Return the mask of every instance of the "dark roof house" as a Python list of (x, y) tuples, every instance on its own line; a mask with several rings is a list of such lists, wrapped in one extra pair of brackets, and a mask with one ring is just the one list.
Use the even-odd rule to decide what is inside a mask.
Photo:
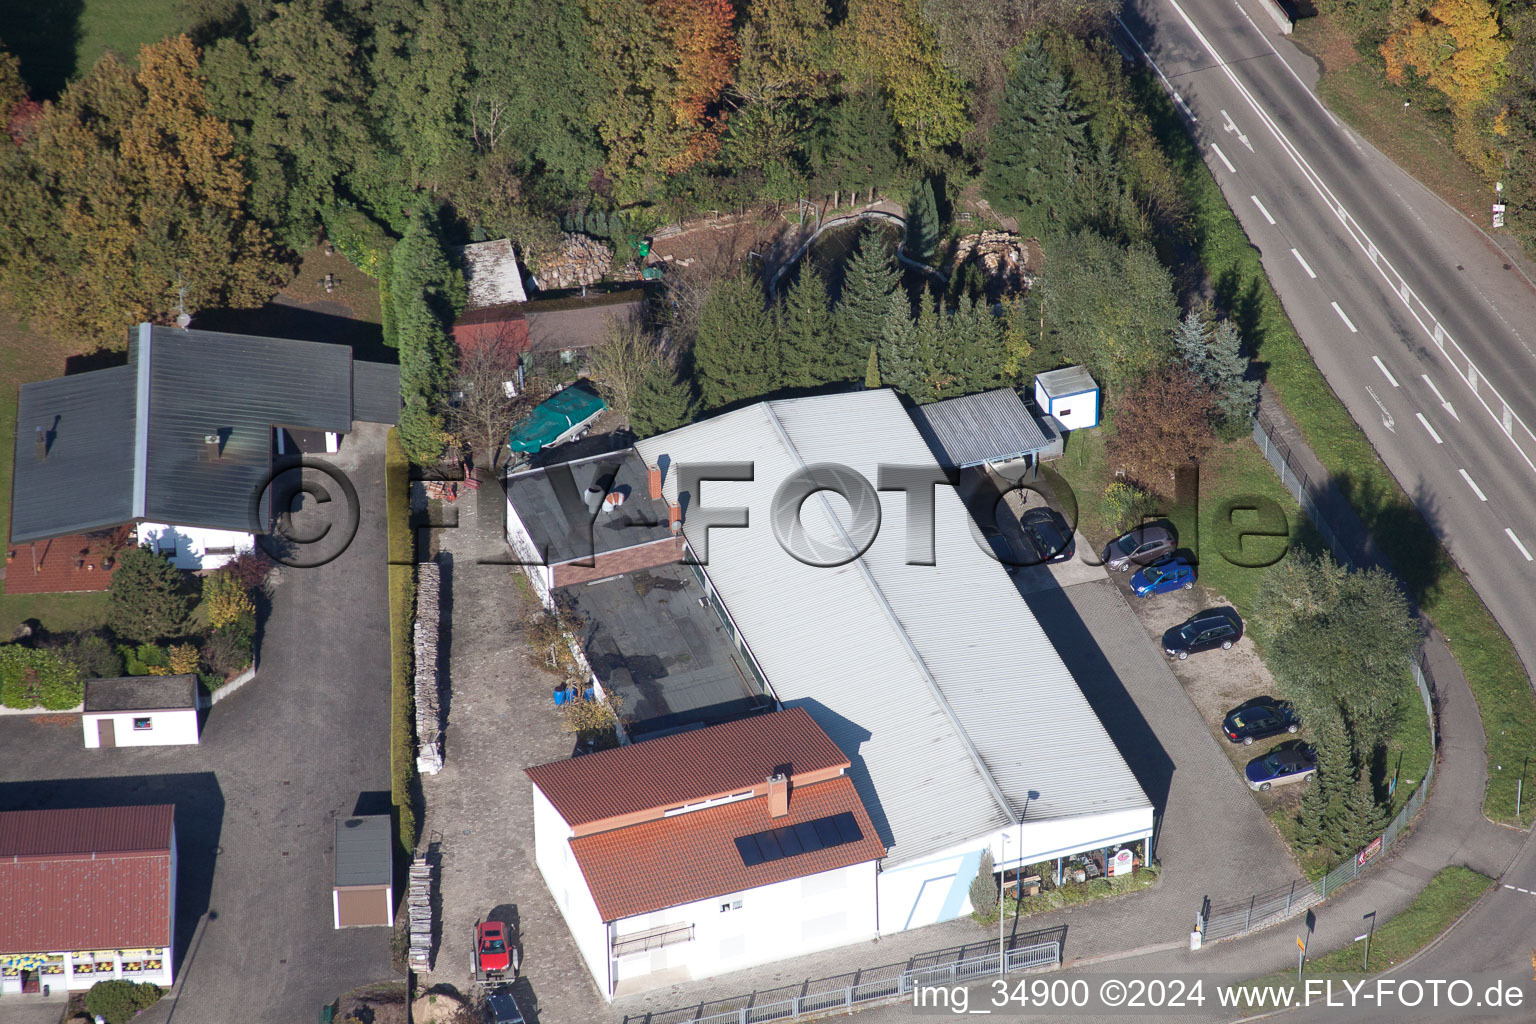
[(20, 392), (11, 513), (11, 541), (19, 543), (143, 521), (259, 533), (268, 530), (265, 487), (272, 468), (273, 428), (344, 433), (357, 421), (394, 422), (398, 419), (398, 368), (355, 363), (348, 346), (140, 325), (130, 339), (127, 365), (23, 385)]

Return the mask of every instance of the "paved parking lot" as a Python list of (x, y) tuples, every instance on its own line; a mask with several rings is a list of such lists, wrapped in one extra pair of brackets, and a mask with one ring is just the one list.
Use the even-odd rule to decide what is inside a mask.
[(174, 802), (180, 861), (177, 914), (177, 983), (172, 996), (138, 1018), (146, 1024), (237, 1020), (279, 1024), (312, 1021), (320, 1005), (352, 987), (391, 978), (387, 929), (332, 929), (332, 819), (359, 810), (388, 809), (388, 647), (384, 584), (382, 428), (360, 425), (335, 459), (352, 477), (362, 508), (357, 536), (344, 555), (320, 569), (286, 571), (264, 622), (258, 676), (211, 710), (198, 747), (84, 749), (78, 716), (0, 716), (0, 806), (7, 809)]

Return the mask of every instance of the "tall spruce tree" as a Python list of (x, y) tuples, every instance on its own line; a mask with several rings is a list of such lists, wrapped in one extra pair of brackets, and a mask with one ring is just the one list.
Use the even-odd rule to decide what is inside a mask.
[(934, 191), (930, 180), (925, 178), (914, 186), (906, 212), (906, 227), (905, 248), (910, 257), (925, 262), (930, 260), (936, 252), (942, 229), (940, 224)]
[(887, 308), (877, 346), (881, 383), (915, 399), (926, 379), (918, 362), (917, 339), (917, 326), (913, 320), (911, 307), (904, 289), (895, 289), (887, 298)]
[(809, 261), (804, 260), (799, 275), (777, 307), (781, 382), (788, 388), (810, 388), (838, 379), (829, 358), (833, 339), (832, 320), (825, 280)]
[(168, 559), (146, 547), (131, 547), (119, 553), (109, 589), (109, 624), (120, 639), (137, 643), (153, 643), (179, 635), (187, 620), (191, 600), (182, 589), (183, 575)]
[(707, 410), (716, 409), (740, 400), (762, 397), (779, 387), (780, 372), (777, 337), (772, 318), (766, 308), (761, 288), (756, 280), (743, 276), (737, 276), (717, 282), (700, 312), (693, 353), (695, 376), (699, 386), (701, 406)]
[(1240, 335), (1230, 320), (1223, 320), (1211, 330), (1195, 312), (1189, 312), (1180, 323), (1174, 335), (1175, 344), (1182, 359), (1214, 392), (1217, 408), (1223, 421), (1230, 424), (1246, 424), (1257, 403), (1259, 381), (1248, 379), (1249, 361), (1243, 354)]
[(1021, 47), (1007, 82), (997, 122), (991, 130), (983, 173), (984, 189), (993, 204), (1018, 216), (1021, 234), (1041, 237), (1069, 232), (1083, 222), (1085, 211), (1079, 209), (1078, 166), (1085, 159), (1088, 143), (1083, 116), (1064, 81), (1037, 40)]
[(842, 291), (835, 315), (835, 340), (829, 364), (835, 380), (858, 380), (862, 374), (870, 345), (878, 345), (891, 304), (889, 298), (899, 286), (899, 278), (883, 235), (866, 227), (855, 253), (847, 263)]
[(878, 350), (876, 346), (872, 346), (869, 354), (865, 378), (865, 389), (878, 389), (883, 387), (880, 374), (878, 359)]
[(676, 368), (665, 362), (657, 362), (648, 368), (640, 386), (632, 398), (630, 424), (635, 434), (642, 438), (675, 429), (691, 421), (695, 411), (695, 402), (691, 384), (684, 379)]

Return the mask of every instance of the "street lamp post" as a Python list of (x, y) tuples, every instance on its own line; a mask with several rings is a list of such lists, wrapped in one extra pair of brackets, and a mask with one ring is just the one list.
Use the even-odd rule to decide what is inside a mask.
[(1001, 851), (1003, 855), (1001, 859), (1003, 867), (1000, 873), (998, 886), (999, 890), (998, 908), (999, 914), (999, 977), (1005, 976), (1006, 971), (1005, 955), (1004, 906), (1005, 887), (1003, 881), (1006, 876), (1006, 852), (1009, 836), (1004, 832), (1002, 836)]

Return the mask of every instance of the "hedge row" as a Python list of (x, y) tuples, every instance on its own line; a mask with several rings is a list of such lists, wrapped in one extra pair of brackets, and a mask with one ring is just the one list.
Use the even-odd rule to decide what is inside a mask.
[(410, 522), (409, 464), (394, 430), (386, 438), (385, 489), (388, 560), (388, 590), (391, 654), (391, 796), (399, 818), (399, 843), (408, 852), (414, 852), (418, 832), (416, 795), (419, 788), (416, 772), (411, 690), (412, 647), (411, 636), (414, 614), (414, 558)]

